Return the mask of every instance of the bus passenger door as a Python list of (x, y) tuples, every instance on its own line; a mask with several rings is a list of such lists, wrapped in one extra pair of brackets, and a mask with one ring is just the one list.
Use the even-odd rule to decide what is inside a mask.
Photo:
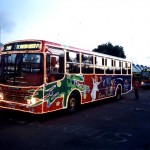
[(62, 79), (64, 75), (64, 59), (63, 59), (60, 57), (56, 55), (47, 55), (46, 61), (47, 77), (47, 81), (48, 83), (56, 81)]

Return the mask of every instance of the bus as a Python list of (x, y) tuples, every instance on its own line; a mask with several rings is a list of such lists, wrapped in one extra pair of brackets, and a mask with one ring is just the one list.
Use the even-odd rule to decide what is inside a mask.
[(119, 58), (87, 50), (77, 48), (43, 40), (38, 40), (31, 39), (27, 40), (23, 40), (15, 41), (4, 44), (0, 52), (0, 108), (20, 111), (27, 112), (35, 114), (41, 114), (58, 110), (65, 109), (71, 112), (75, 112), (80, 105), (101, 100), (112, 97), (121, 98), (121, 95), (127, 93), (132, 90), (132, 62)]
[(141, 87), (143, 87), (150, 86), (150, 68), (145, 68), (147, 69), (143, 69), (141, 72), (140, 79), (141, 83)]

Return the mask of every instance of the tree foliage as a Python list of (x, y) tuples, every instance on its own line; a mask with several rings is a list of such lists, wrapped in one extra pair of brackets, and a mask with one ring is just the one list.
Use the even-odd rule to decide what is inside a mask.
[(96, 52), (110, 55), (122, 58), (126, 58), (126, 55), (125, 54), (122, 46), (117, 46), (119, 45), (113, 46), (109, 41), (108, 43), (97, 46), (99, 47), (92, 50), (95, 52)]

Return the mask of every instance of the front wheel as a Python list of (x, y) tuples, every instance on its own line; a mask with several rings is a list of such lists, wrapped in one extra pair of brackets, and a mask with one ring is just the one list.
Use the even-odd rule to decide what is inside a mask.
[(70, 95), (68, 102), (68, 108), (67, 108), (69, 112), (75, 112), (77, 109), (79, 104), (78, 103), (77, 99), (75, 95)]

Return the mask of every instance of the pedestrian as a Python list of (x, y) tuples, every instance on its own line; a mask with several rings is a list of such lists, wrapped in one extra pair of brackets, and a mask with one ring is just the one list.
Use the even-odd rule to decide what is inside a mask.
[(133, 84), (135, 96), (136, 99), (140, 98), (139, 97), (139, 95), (140, 83), (138, 79), (139, 78), (135, 78)]

